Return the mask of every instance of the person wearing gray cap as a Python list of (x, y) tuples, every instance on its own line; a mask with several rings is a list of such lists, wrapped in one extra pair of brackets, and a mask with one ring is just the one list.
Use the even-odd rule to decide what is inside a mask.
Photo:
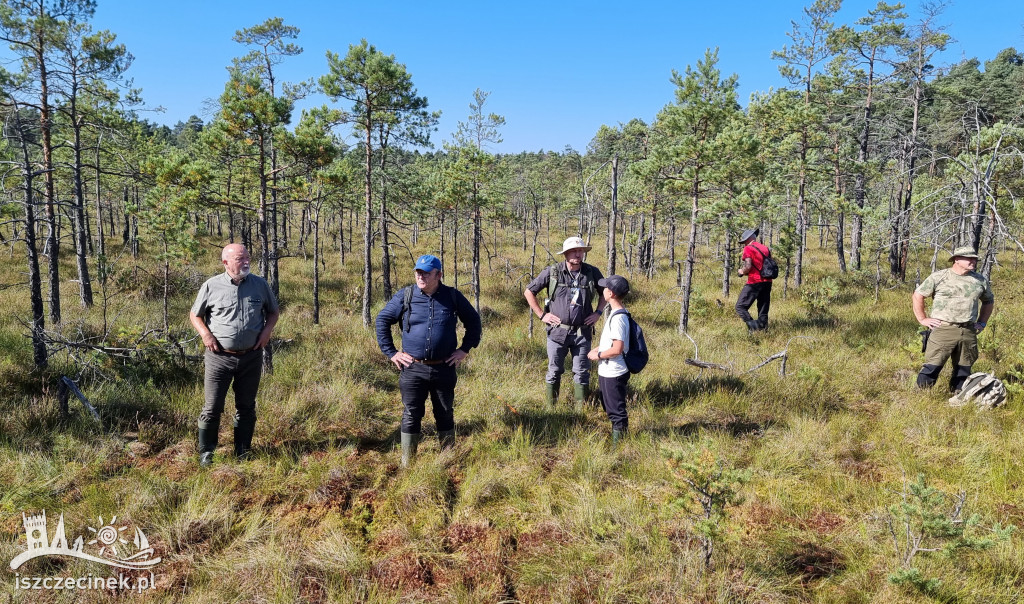
[[(740, 237), (740, 243), (745, 245), (741, 257), (741, 262), (737, 273), (741, 276), (747, 276), (747, 280), (738, 297), (735, 307), (737, 314), (746, 324), (750, 332), (760, 331), (767, 328), (771, 294), (772, 280), (763, 277), (761, 271), (766, 257), (770, 257), (770, 249), (756, 241), (760, 229), (755, 228), (744, 231)], [(754, 320), (748, 310), (756, 302), (757, 306), (758, 318)]]
[[(579, 404), (586, 400), (589, 395), (591, 361), (586, 357), (590, 349), (594, 326), (608, 302), (602, 297), (603, 289), (598, 283), (603, 276), (597, 268), (582, 261), (590, 249), (580, 237), (569, 237), (564, 241), (562, 251), (565, 260), (543, 270), (525, 289), (524, 295), (532, 312), (547, 325), (547, 351), (549, 363), (546, 378), (546, 401), (550, 408), (557, 400), (561, 377), (565, 370), (564, 365), (567, 353), (572, 357), (575, 401)], [(546, 287), (548, 299), (542, 309), (536, 295)]]
[(598, 281), (604, 289), (603, 297), (612, 309), (612, 313), (606, 320), (600, 338), (598, 346), (589, 352), (588, 356), (590, 360), (598, 362), (599, 385), (605, 410), (612, 425), (611, 439), (613, 445), (618, 444), (628, 431), (628, 415), (626, 405), (627, 387), (631, 374), (626, 363), (626, 356), (630, 351), (630, 319), (628, 311), (624, 305), (624, 299), (630, 290), (628, 279), (618, 275), (613, 275)]
[[(421, 421), (425, 413), (426, 399), (430, 397), (441, 449), (449, 449), (455, 445), (454, 392), (457, 381), (456, 367), (465, 361), (471, 349), (480, 344), (482, 332), (480, 316), (461, 292), (442, 283), (443, 271), (440, 259), (430, 254), (419, 256), (415, 265), (415, 284), (399, 290), (379, 313), (375, 324), (378, 343), (381, 350), (400, 371), (399, 388), (404, 408), (400, 432), (402, 453), (401, 465), (406, 468), (415, 457), (421, 437)], [(395, 346), (391, 330), (395, 323), (400, 324), (402, 334), (401, 351)], [(465, 327), (465, 333), (459, 346), (456, 328), (458, 321)]]
[[(969, 246), (957, 247), (949, 259), (952, 267), (931, 273), (912, 293), (912, 308), (918, 322), (928, 329), (925, 350), (925, 362), (917, 378), (917, 387), (930, 388), (935, 384), (946, 361), (951, 358), (953, 366), (949, 384), (950, 391), (957, 393), (971, 373), (971, 367), (978, 357), (977, 335), (985, 328), (994, 308), (994, 297), (990, 282), (975, 270), (978, 258), (976, 250)], [(933, 297), (931, 315), (925, 314), (925, 297)]]

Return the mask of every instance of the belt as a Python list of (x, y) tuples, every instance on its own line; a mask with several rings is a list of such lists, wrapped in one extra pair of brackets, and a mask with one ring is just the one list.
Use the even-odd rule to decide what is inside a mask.
[(955, 326), (963, 328), (971, 328), (975, 327), (975, 321), (962, 322), (956, 323), (958, 322), (952, 322), (944, 321), (940, 320), (944, 326)]
[(238, 356), (247, 354), (255, 349), (251, 348), (243, 350), (230, 350), (221, 348), (221, 352), (232, 355)]
[(445, 360), (427, 360), (413, 359), (413, 363), (418, 363), (426, 365), (437, 365), (442, 364), (446, 362)]
[(560, 329), (564, 330), (570, 334), (572, 334), (588, 327), (587, 325), (578, 325), (565, 327), (567, 326), (560, 324), (553, 329)]

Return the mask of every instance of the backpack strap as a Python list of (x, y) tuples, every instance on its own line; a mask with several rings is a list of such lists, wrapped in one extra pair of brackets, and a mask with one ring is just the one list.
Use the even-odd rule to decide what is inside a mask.
[[(408, 333), (411, 329), (411, 303), (414, 292), (414, 285), (409, 285), (402, 289), (403, 299), (402, 308), (400, 318), (402, 325), (402, 330)], [(455, 288), (444, 286), (449, 292), (450, 301), (453, 312), (457, 312), (458, 304)]]
[(549, 267), (549, 271), (548, 298), (553, 300), (555, 297), (555, 293), (559, 282), (560, 270), (560, 263), (557, 263)]
[(452, 308), (452, 312), (457, 313), (458, 307), (458, 302), (456, 294), (456, 289), (453, 287), (444, 286), (443, 284), (441, 285), (449, 291), (449, 295)]
[[(584, 262), (581, 267), (581, 274), (586, 277), (586, 289), (589, 296), (589, 300), (597, 304), (597, 279), (594, 278), (594, 267)], [(548, 291), (548, 298), (553, 300), (558, 287), (561, 283), (560, 278), (561, 270), (565, 263), (558, 263), (550, 267)]]
[(594, 278), (594, 266), (585, 263), (582, 265), (581, 272), (586, 272), (587, 282), (587, 289), (590, 296), (590, 300), (594, 302), (596, 309), (597, 301), (597, 279)]
[(403, 299), (401, 315), (402, 331), (409, 332), (411, 328), (411, 301), (413, 293), (413, 285), (408, 285), (403, 290)]
[[(751, 247), (759, 253), (762, 257), (762, 262), (764, 258), (771, 257), (770, 249), (763, 245), (756, 242), (751, 243)], [(764, 249), (764, 251), (761, 250), (762, 246)]]

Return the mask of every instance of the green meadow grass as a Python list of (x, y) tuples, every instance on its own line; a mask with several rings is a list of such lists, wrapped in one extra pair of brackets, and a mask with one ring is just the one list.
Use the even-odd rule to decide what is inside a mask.
[[(359, 318), (361, 270), (355, 256), (344, 267), (330, 254), (323, 274), (321, 324), (312, 325), (311, 260), (291, 256), (281, 262), (283, 312), (276, 335), (275, 371), (261, 382), (253, 460), (238, 465), (231, 457), (231, 421), (223, 421), (216, 466), (201, 471), (196, 461), (195, 422), (202, 403), (202, 369), (198, 361), (123, 368), (95, 354), (87, 367), (59, 352), (46, 372), (35, 372), (22, 322), (29, 306), (24, 290), (0, 289), (0, 512), (0, 559), (5, 563), (25, 548), (21, 512), (63, 513), (71, 533), (112, 514), (143, 527), (160, 556), (158, 588), (148, 593), (17, 591), (10, 570), (1, 571), (0, 593), (10, 602), (845, 602), (1017, 602), (1024, 591), (1024, 558), (1020, 533), (986, 551), (915, 559), (920, 570), (943, 581), (939, 593), (926, 596), (888, 583), (900, 563), (883, 518), (909, 481), (921, 473), (946, 493), (966, 492), (966, 510), (981, 515), (982, 526), (1024, 524), (1024, 435), (1018, 394), (994, 411), (949, 408), (941, 388), (925, 393), (913, 387), (922, 356), (910, 304), (911, 284), (882, 284), (876, 303), (871, 275), (842, 276), (843, 290), (825, 317), (810, 317), (792, 283), (786, 298), (776, 283), (769, 331), (751, 336), (732, 310), (741, 282), (734, 278), (732, 297), (722, 298), (716, 261), (704, 254), (697, 269), (690, 333), (702, 360), (732, 366), (731, 372), (687, 366), (695, 345), (676, 331), (679, 306), (674, 271), (664, 266), (653, 280), (626, 272), (635, 293), (626, 303), (644, 329), (653, 354), (648, 368), (630, 380), (630, 438), (618, 449), (610, 448), (608, 419), (597, 404), (575, 407), (567, 378), (556, 409), (543, 406), (546, 359), (540, 323), (528, 337), (529, 312), (521, 294), (528, 255), (511, 243), (483, 266), (484, 340), (460, 372), (456, 409), (458, 444), (442, 453), (428, 412), (419, 458), (411, 469), (399, 468), (397, 374)], [(669, 452), (702, 448), (726, 466), (750, 472), (739, 503), (726, 509), (711, 569), (704, 568), (700, 543), (689, 514), (671, 502), (688, 497), (667, 462)], [(1024, 316), (1015, 303), (1024, 289), (1008, 265), (993, 272), (997, 312), (982, 339), (978, 368), (1003, 376), (1019, 368)], [(139, 271), (138, 289), (112, 296), (107, 313), (111, 326), (136, 334), (162, 326), (159, 280)], [(186, 316), (197, 283), (220, 269), (212, 240), (198, 266), (177, 268), (171, 311), (173, 333), (191, 338)], [(75, 282), (64, 281), (64, 336), (102, 332), (102, 309), (79, 309)], [(82, 373), (81, 387), (103, 417), (98, 424), (71, 398), (72, 417), (60, 417), (56, 379)], [(79, 574), (106, 572), (90, 563), (36, 560), (19, 570), (24, 574)], [(809, 249), (806, 288), (835, 271), (831, 251)], [(785, 377), (777, 360), (752, 373), (747, 370), (788, 349)], [(10, 260), (0, 271), (5, 282), (16, 280), (20, 266)], [(597, 249), (588, 260), (602, 268), (605, 258)], [(62, 258), (63, 275), (73, 275), (71, 258)], [(460, 287), (469, 296), (468, 273), (461, 272)], [(401, 269), (400, 285), (411, 281), (411, 270)], [(133, 269), (124, 257), (117, 269)]]

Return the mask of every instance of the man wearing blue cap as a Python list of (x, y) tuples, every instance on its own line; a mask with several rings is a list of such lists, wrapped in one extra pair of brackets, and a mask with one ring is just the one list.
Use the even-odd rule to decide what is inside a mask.
[[(425, 413), (425, 403), (429, 394), (442, 450), (455, 444), (454, 394), (457, 378), (455, 368), (465, 360), (470, 350), (479, 344), (482, 331), (479, 314), (461, 292), (440, 282), (443, 275), (441, 260), (432, 255), (421, 255), (415, 263), (415, 284), (398, 291), (376, 318), (376, 334), (380, 349), (400, 371), (399, 385), (404, 408), (401, 428), (402, 466), (406, 468), (415, 456), (421, 436), (421, 421)], [(399, 322), (402, 335), (402, 352), (397, 351), (390, 327)], [(465, 329), (462, 345), (458, 346), (456, 330), (457, 321), (461, 321)]]

